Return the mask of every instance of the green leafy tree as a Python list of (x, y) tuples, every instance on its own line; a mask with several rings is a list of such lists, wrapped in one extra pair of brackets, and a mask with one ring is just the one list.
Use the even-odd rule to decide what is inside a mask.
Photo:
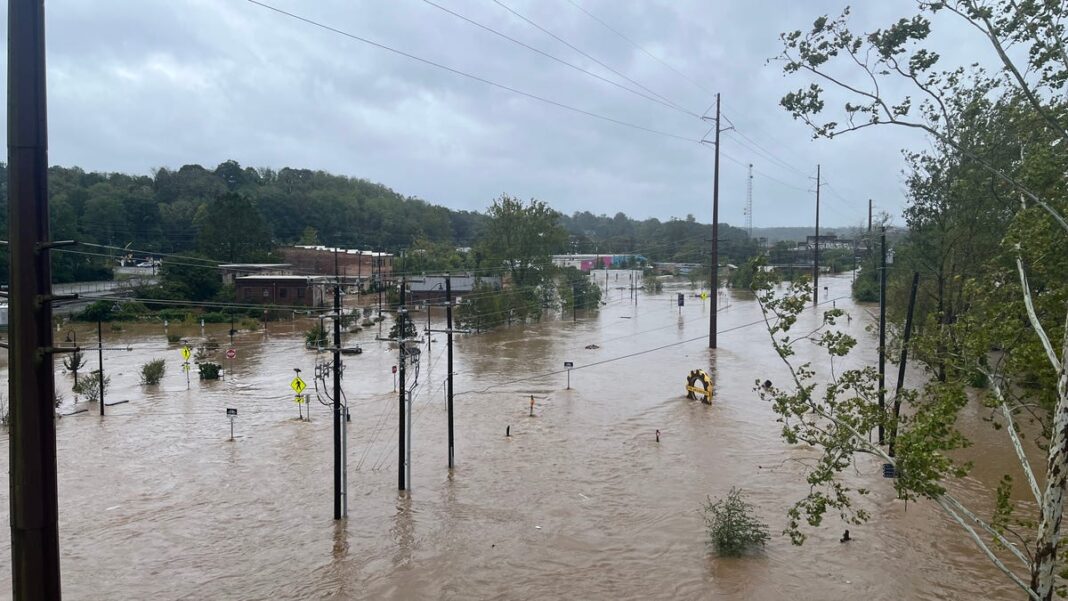
[(568, 236), (559, 223), (559, 214), (542, 201), (532, 200), (526, 203), (505, 194), (494, 201), (487, 213), (489, 218), (482, 243), (485, 255), (491, 262), (498, 261), (506, 267), (511, 277), (512, 284), (519, 287), (537, 286), (543, 284), (550, 274), (551, 254), (562, 251)]
[(703, 508), (709, 543), (720, 556), (738, 556), (756, 547), (763, 547), (770, 538), (767, 525), (754, 516), (755, 508), (745, 500), (742, 491), (733, 487), (725, 498), (713, 500), (709, 498)]
[(233, 193), (227, 193), (206, 204), (206, 209), (200, 220), (200, 230), (197, 237), (198, 250), (205, 255), (221, 261), (240, 262), (252, 262), (262, 260), (268, 255), (271, 249), (271, 242), (263, 219), (254, 202), (248, 197)]
[[(979, 376), (990, 385), (984, 399), (1010, 441), (1034, 503), (1032, 511), (1013, 502), (1011, 478), (1003, 479), (995, 495), (996, 513), (987, 521), (945, 493), (943, 481), (956, 474), (943, 453), (959, 441), (944, 437), (907, 439), (913, 432), (923, 432), (926, 423), (890, 422), (902, 431), (898, 439), (899, 495), (915, 494), (932, 499), (965, 530), (982, 552), (1033, 600), (1046, 601), (1065, 589), (1058, 580), (1060, 535), (1068, 477), (1068, 299), (1063, 269), (1068, 235), (1065, 153), (1058, 147), (1068, 135), (1068, 112), (1063, 99), (1068, 77), (1068, 35), (1063, 25), (1068, 6), (1058, 2), (953, 0), (948, 2), (920, 1), (918, 13), (870, 34), (852, 32), (847, 9), (837, 18), (819, 17), (808, 30), (783, 34), (784, 71), (816, 80), (781, 99), (784, 108), (812, 127), (815, 136), (831, 137), (886, 124), (906, 127), (930, 135), (934, 150), (911, 157), (909, 237), (902, 249), (910, 267), (928, 266), (934, 277), (933, 308), (926, 307), (915, 346), (918, 358), (939, 376), (919, 394), (916, 415), (930, 419), (927, 434), (950, 433), (953, 420), (965, 403), (964, 386)], [(933, 31), (932, 19), (937, 13), (959, 21), (992, 49), (994, 64), (942, 68), (940, 55), (924, 47)], [(1043, 434), (1037, 442), (1047, 461), (1041, 479), (1027, 458), (1016, 420), (1021, 414), (1041, 424)], [(786, 397), (802, 399), (824, 412), (836, 407), (821, 406), (802, 381)], [(837, 446), (837, 457), (848, 457), (858, 450), (837, 440), (814, 439), (820, 447)], [(993, 550), (1000, 545), (1012, 555), (1007, 565)], [(856, 429), (859, 424), (844, 418), (836, 422)], [(880, 448), (867, 451), (889, 459)]]

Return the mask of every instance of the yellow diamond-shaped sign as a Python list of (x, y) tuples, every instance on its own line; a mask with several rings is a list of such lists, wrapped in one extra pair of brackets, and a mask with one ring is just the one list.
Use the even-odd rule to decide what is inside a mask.
[(181, 353), (184, 360), (187, 361), (190, 359), (191, 355), (191, 349), (187, 346), (183, 346), (181, 349)]
[(700, 296), (702, 300), (707, 300), (708, 296), (709, 296), (708, 293), (703, 291)]
[(306, 387), (306, 383), (298, 376), (291, 381), (291, 387), (297, 395), (301, 394)]

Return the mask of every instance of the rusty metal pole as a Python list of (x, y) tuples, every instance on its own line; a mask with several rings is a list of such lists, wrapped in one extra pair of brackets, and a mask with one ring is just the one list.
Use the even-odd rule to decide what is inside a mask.
[(57, 465), (54, 401), (53, 338), (52, 329), (49, 214), (47, 190), (47, 131), (44, 20), (44, 0), (9, 0), (8, 7), (8, 157), (10, 283), (9, 378), (10, 421), (9, 449), (12, 594), (13, 599), (61, 600), (58, 524)]

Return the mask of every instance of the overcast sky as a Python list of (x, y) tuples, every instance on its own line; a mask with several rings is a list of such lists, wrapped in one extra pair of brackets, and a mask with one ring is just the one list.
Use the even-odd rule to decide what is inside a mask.
[[(711, 221), (712, 147), (619, 125), (545, 103), (400, 56), (241, 0), (138, 1), (50, 0), (46, 2), (51, 163), (94, 170), (150, 174), (156, 168), (198, 163), (210, 168), (227, 158), (255, 167), (303, 167), (370, 179), (409, 195), (457, 209), (483, 210), (499, 193), (540, 198), (563, 212), (625, 213), (639, 218), (695, 215), (699, 221)], [(720, 221), (742, 225), (746, 191), (746, 163), (754, 163), (754, 227), (813, 224), (813, 177), (818, 162), (828, 183), (820, 221), (827, 226), (859, 224), (866, 219), (868, 197), (881, 209), (897, 214), (903, 202), (901, 147), (925, 144), (916, 134), (883, 127), (832, 141), (813, 141), (808, 130), (777, 106), (783, 93), (809, 83), (801, 77), (783, 78), (779, 64), (766, 62), (780, 50), (779, 32), (808, 26), (816, 15), (840, 12), (845, 0), (772, 1), (649, 0), (435, 0), (438, 4), (604, 78), (700, 115), (723, 93), (723, 110), (746, 138), (723, 135)], [(264, 0), (267, 4), (496, 83), (598, 115), (690, 139), (700, 138), (709, 126), (696, 117), (616, 87), (476, 27), (421, 0)], [(853, 10), (857, 25), (868, 30), (913, 13), (912, 1), (866, 2)], [(502, 3), (631, 80), (625, 79), (510, 13)], [(944, 36), (937, 42), (969, 56), (968, 39)], [(576, 3), (637, 43), (639, 49), (575, 7)]]

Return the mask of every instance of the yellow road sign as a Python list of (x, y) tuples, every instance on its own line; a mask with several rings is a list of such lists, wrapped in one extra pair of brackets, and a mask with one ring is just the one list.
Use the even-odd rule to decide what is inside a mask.
[(183, 346), (181, 349), (181, 354), (184, 360), (187, 361), (190, 359), (191, 355), (191, 349), (187, 346)]
[(708, 294), (707, 292), (702, 291), (700, 296), (702, 300), (707, 300), (709, 295)]
[(297, 395), (301, 394), (306, 387), (306, 383), (298, 376), (291, 381), (291, 387)]

